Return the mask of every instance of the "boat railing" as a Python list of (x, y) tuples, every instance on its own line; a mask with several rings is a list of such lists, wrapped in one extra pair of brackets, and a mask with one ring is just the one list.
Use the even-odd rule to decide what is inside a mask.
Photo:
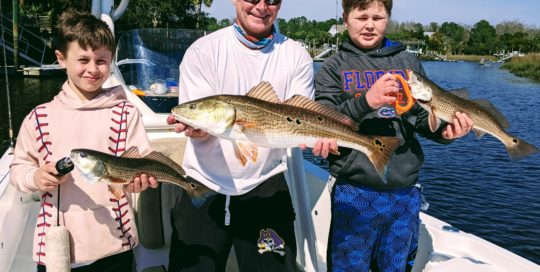
[[(19, 55), (26, 60), (38, 66), (44, 65), (48, 50), (47, 41), (38, 35), (22, 26), (19, 26), (18, 41)], [(2, 34), (1, 38), (2, 42), (0, 44), (5, 44), (5, 48), (12, 52), (14, 51), (13, 32), (11, 27), (13, 23), (12, 19), (0, 13), (0, 27), (2, 27)]]

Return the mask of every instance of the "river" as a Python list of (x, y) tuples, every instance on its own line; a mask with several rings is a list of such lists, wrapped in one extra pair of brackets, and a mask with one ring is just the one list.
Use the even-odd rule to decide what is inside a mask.
[[(540, 265), (540, 153), (516, 162), (510, 161), (501, 142), (488, 135), (478, 140), (472, 133), (450, 145), (439, 145), (422, 139), (425, 155), (425, 162), (420, 174), (420, 180), (424, 187), (424, 193), (430, 206), (427, 213), (447, 222), (464, 231), (477, 235), (530, 260)], [(517, 77), (506, 71), (500, 69), (498, 64), (483, 67), (475, 63), (465, 62), (423, 62), (425, 69), (429, 77), (443, 88), (451, 89), (464, 88), (469, 90), (472, 98), (484, 98), (490, 100), (507, 118), (511, 125), (508, 131), (540, 148), (540, 127), (535, 122), (540, 120), (540, 83)], [(64, 78), (26, 79), (10, 79), (11, 100), (14, 126), (16, 134), (22, 120), (35, 105), (48, 101), (58, 92)], [(0, 150), (3, 154), (8, 142), (8, 115), (5, 90), (5, 81), (3, 76), (0, 82), (0, 113), (2, 117), (0, 124)], [(322, 63), (315, 63), (316, 71)]]

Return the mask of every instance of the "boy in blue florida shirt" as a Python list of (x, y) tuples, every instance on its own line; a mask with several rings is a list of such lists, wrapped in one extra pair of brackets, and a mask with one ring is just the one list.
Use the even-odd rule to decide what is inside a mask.
[[(335, 182), (332, 192), (332, 216), (328, 252), (328, 266), (331, 271), (369, 271), (371, 264), (374, 271), (405, 271), (407, 258), (417, 245), (421, 196), (417, 187), (418, 173), (423, 161), (423, 153), (415, 134), (440, 143), (450, 143), (454, 139), (464, 136), (472, 129), (473, 121), (463, 113), (456, 113), (453, 123), (446, 124), (433, 133), (429, 129), (427, 112), (417, 105), (401, 115), (397, 114), (393, 105), (397, 97), (402, 99), (401, 87), (394, 74), (399, 74), (407, 79), (407, 69), (425, 74), (420, 61), (413, 55), (405, 51), (405, 46), (384, 38), (392, 7), (392, 0), (343, 0), (343, 16), (350, 38), (342, 44), (339, 52), (327, 59), (316, 77), (315, 86), (316, 90), (315, 97), (318, 102), (329, 106), (359, 122), (361, 134), (397, 137), (402, 141), (389, 161), (385, 182), (379, 177), (365, 155), (355, 150), (340, 147), (338, 156), (332, 151), (329, 157), (331, 181)], [(313, 150), (314, 155), (327, 155), (336, 142), (324, 139)]]

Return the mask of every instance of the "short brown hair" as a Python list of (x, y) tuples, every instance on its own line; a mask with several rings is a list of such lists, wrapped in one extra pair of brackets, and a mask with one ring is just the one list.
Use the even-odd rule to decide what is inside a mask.
[(382, 4), (385, 8), (389, 17), (391, 14), (393, 2), (392, 0), (342, 0), (342, 5), (344, 13), (345, 14), (349, 14), (353, 9), (358, 8), (362, 10), (364, 10), (368, 8), (372, 3), (378, 3)]
[(90, 48), (94, 50), (105, 47), (111, 51), (113, 56), (115, 52), (115, 41), (114, 36), (109, 27), (106, 23), (89, 13), (78, 12), (70, 9), (69, 11), (63, 12), (58, 21), (57, 26), (58, 31), (57, 38), (57, 49), (64, 55), (66, 55), (69, 44), (74, 41), (77, 41), (80, 47), (84, 49)]

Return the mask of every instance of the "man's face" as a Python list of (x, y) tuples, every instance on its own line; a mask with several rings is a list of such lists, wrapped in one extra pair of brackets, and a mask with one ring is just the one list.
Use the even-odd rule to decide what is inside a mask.
[(271, 33), (273, 24), (276, 18), (281, 5), (281, 3), (276, 5), (267, 5), (264, 0), (259, 1), (256, 5), (242, 0), (232, 0), (236, 8), (237, 22), (247, 34), (259, 38), (267, 37)]
[(374, 2), (365, 10), (361, 10), (358, 8), (351, 10), (349, 14), (344, 14), (345, 24), (348, 29), (349, 36), (352, 42), (358, 47), (364, 49), (371, 49), (379, 47), (381, 45), (385, 35), (386, 29), (389, 20), (389, 16), (383, 5), (378, 2)]

